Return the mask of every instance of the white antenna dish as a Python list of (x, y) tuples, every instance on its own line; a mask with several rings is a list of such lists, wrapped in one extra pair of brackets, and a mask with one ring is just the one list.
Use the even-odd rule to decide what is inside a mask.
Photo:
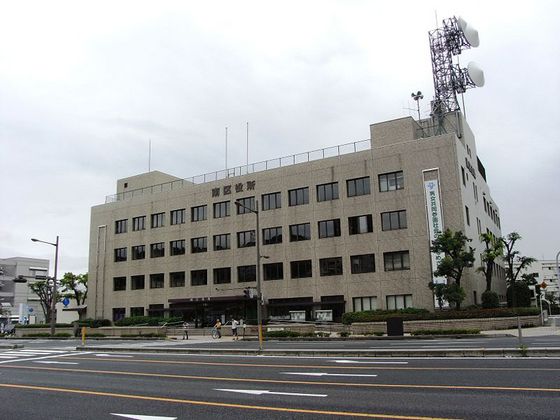
[(467, 72), (473, 83), (478, 87), (483, 87), (485, 83), (484, 73), (482, 69), (478, 66), (478, 64), (474, 62), (470, 62), (467, 67)]
[(457, 22), (460, 28), (464, 34), (469, 44), (473, 47), (479, 47), (479, 38), (478, 31), (465, 21), (462, 17), (458, 17)]

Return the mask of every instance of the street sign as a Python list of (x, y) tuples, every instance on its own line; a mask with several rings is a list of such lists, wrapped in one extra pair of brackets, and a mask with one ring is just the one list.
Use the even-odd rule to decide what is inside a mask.
[(540, 285), (541, 289), (546, 289), (547, 285), (547, 283), (543, 281)]
[(69, 305), (70, 301), (68, 297), (65, 297), (62, 302), (65, 307), (67, 307)]

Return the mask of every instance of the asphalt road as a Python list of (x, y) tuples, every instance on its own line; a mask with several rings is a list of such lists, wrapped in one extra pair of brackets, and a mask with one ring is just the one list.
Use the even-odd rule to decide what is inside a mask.
[(8, 419), (103, 419), (136, 418), (131, 415), (154, 416), (182, 419), (212, 418), (247, 419), (335, 418), (342, 417), (412, 418), (433, 417), (441, 418), (502, 419), (522, 418), (555, 419), (560, 411), (560, 359), (532, 359), (522, 358), (500, 359), (360, 359), (216, 356), (126, 353), (76, 352), (71, 349), (72, 342), (36, 342), (20, 350), (0, 351), (0, 390), (3, 400), (0, 417)]

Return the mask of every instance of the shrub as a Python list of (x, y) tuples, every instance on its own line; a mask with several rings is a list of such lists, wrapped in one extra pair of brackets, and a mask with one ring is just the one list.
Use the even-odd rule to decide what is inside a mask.
[(37, 338), (38, 337), (49, 337), (51, 336), (50, 333), (46, 333), (47, 332), (43, 333), (38, 333), (24, 334), (23, 337)]
[(411, 333), (411, 335), (417, 336), (420, 335), (448, 335), (467, 334), (471, 335), (480, 334), (480, 329), (456, 329), (434, 330), (425, 329), (423, 330), (418, 330)]
[(89, 338), (99, 338), (106, 337), (106, 335), (102, 333), (86, 333), (86, 337)]
[(350, 333), (346, 331), (342, 331), (341, 333), (340, 331), (340, 337), (347, 337), (351, 334)]
[(82, 327), (97, 328), (107, 326), (111, 326), (112, 322), (108, 319), (94, 319), (88, 318), (88, 319), (80, 321), (79, 322), (79, 326)]
[[(264, 336), (268, 338), (273, 338), (292, 337), (299, 337), (303, 335), (299, 333), (294, 331), (284, 330), (280, 330), (278, 331), (268, 331), (264, 332)], [(313, 332), (312, 334), (311, 332), (312, 336), (314, 336)]]
[(497, 308), (499, 307), (499, 297), (497, 293), (489, 290), (490, 291), (485, 291), (481, 296), (482, 303), (482, 307), (486, 309)]
[[(519, 307), (529, 307), (531, 303), (531, 292), (526, 282), (516, 282), (514, 287), (515, 291), (516, 299), (516, 305)], [(510, 286), (507, 290), (507, 296), (508, 306), (512, 306), (512, 287)]]
[(162, 325), (168, 323), (177, 323), (182, 322), (182, 317), (173, 317), (169, 318), (161, 317), (139, 316), (137, 317), (128, 317), (113, 323), (117, 326), (129, 326), (140, 325), (157, 326)]
[(125, 338), (155, 338), (166, 337), (166, 335), (165, 334), (151, 333), (140, 334), (142, 333), (138, 334), (121, 334), (120, 337)]
[(537, 315), (540, 313), (538, 308), (534, 307), (524, 307), (520, 308), (504, 308), (484, 309), (462, 310), (451, 310), (432, 312), (426, 310), (410, 308), (398, 311), (386, 311), (382, 310), (358, 312), (350, 312), (343, 314), (343, 324), (349, 324), (356, 322), (385, 322), (388, 318), (395, 317), (399, 317), (406, 321), (409, 320), (430, 320), (453, 319), (465, 319), (492, 318), (520, 316)]
[[(16, 328), (18, 329), (35, 328), (50, 328), (50, 324), (46, 323), (48, 324), (24, 324), (26, 325), (20, 324), (16, 324)], [(57, 323), (55, 328), (65, 328), (72, 327), (72, 324), (61, 323)]]
[(72, 334), (64, 332), (59, 332), (54, 334), (54, 337), (64, 338), (71, 337), (72, 335)]

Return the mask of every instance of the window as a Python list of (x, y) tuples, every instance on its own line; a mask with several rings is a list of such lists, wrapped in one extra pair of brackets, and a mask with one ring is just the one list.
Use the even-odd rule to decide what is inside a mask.
[(130, 316), (133, 317), (137, 317), (144, 316), (144, 307), (131, 307), (130, 310)]
[(366, 297), (353, 297), (353, 309), (355, 312), (371, 310), (377, 310), (377, 296), (368, 296)]
[(338, 189), (338, 182), (329, 183), (325, 184), (317, 185), (317, 201), (320, 202), (334, 200), (339, 198)]
[(172, 256), (181, 255), (185, 254), (185, 241), (184, 239), (182, 240), (178, 240), (170, 241), (170, 255)]
[(132, 219), (133, 223), (133, 231), (138, 231), (145, 230), (145, 224), (146, 216), (138, 216), (140, 217), (135, 217)]
[(122, 291), (126, 290), (126, 277), (114, 277), (113, 280), (113, 290), (116, 291)]
[(403, 189), (404, 187), (404, 180), (403, 171), (398, 171), (396, 172), (388, 173), (379, 175), (379, 191), (384, 192)]
[(291, 278), (293, 279), (309, 277), (312, 277), (312, 260), (302, 260), (300, 261), (293, 261), (290, 263), (291, 267)]
[(165, 213), (158, 213), (156, 214), (152, 214), (151, 217), (151, 228), (156, 228), (163, 227), (164, 225), (164, 219)]
[(127, 231), (127, 219), (122, 219), (124, 220), (117, 220), (115, 223), (115, 234), (119, 234), (126, 233)]
[(477, 227), (478, 235), (480, 236), (482, 232), (482, 227), (480, 219), (477, 217), (476, 219), (477, 223)]
[(152, 317), (164, 317), (165, 312), (164, 311), (164, 304), (150, 304), (148, 308), (148, 315)]
[(352, 235), (373, 232), (373, 228), (372, 215), (361, 215), (363, 216), (348, 217), (349, 234)]
[(350, 197), (365, 195), (370, 195), (370, 180), (369, 176), (365, 177), (347, 180), (347, 196)]
[(192, 207), (191, 210), (191, 221), (195, 222), (196, 221), (200, 221), (207, 220), (207, 205), (202, 205), (200, 206)]
[(185, 285), (185, 273), (186, 272), (183, 271), (179, 272), (170, 272), (169, 277), (170, 287), (184, 287)]
[(337, 237), (341, 235), (340, 228), (340, 219), (335, 219), (331, 220), (322, 221), (318, 222), (319, 232), (319, 238)]
[(131, 276), (131, 290), (137, 290), (144, 289), (145, 287), (145, 276), (143, 275), (133, 275), (135, 276)]
[(342, 275), (343, 273), (342, 257), (333, 257), (331, 258), (325, 258), (319, 260), (320, 266), (320, 276), (327, 276)]
[(310, 223), (304, 223), (302, 224), (290, 225), (290, 242), (307, 240), (311, 240)]
[(164, 257), (165, 253), (164, 244), (163, 242), (159, 243), (155, 243), (150, 245), (150, 257), (153, 258)]
[(185, 224), (185, 209), (177, 209), (179, 210), (174, 210), (170, 212), (171, 221), (171, 225)]
[(139, 245), (137, 246), (132, 246), (131, 249), (132, 256), (132, 260), (137, 260), (144, 259), (145, 257), (145, 245)]
[(265, 245), (274, 244), (278, 244), (282, 243), (282, 227), (273, 227), (271, 228), (267, 228), (263, 229), (262, 234), (263, 232), (263, 244)]
[(191, 241), (191, 253), (198, 253), (207, 252), (207, 237), (200, 237), (198, 238), (192, 238)]
[(112, 311), (113, 317), (113, 321), (119, 321), (125, 318), (125, 308), (113, 308)]
[(277, 263), (263, 264), (263, 278), (265, 281), (272, 280), (279, 280), (283, 279), (283, 265), (282, 261)]
[(375, 272), (375, 254), (363, 254), (361, 255), (355, 255), (350, 257), (351, 267), (351, 273), (354, 274), (366, 273)]
[(262, 210), (267, 211), (265, 210), (270, 210), (274, 209), (281, 208), (281, 195), (280, 191), (275, 193), (265, 194), (262, 195)]
[(308, 204), (309, 202), (309, 187), (304, 187), (302, 188), (294, 189), (288, 191), (289, 197), (289, 206), (294, 206)]
[(191, 286), (194, 286), (207, 285), (207, 270), (192, 270), (191, 273)]
[(223, 268), (217, 268), (213, 269), (213, 283), (216, 284), (220, 284), (231, 283), (231, 268), (229, 267), (225, 267)]
[(252, 197), (242, 198), (235, 201), (239, 203), (239, 205), (236, 205), (237, 209), (237, 213), (238, 215), (242, 214), (251, 213), (251, 210), (255, 211), (255, 198), (254, 196)]
[(239, 266), (237, 267), (238, 279), (238, 283), (245, 282), (249, 282), (256, 281), (256, 265), (248, 265), (246, 266)]
[(466, 180), (465, 173), (465, 169), (461, 166), (462, 181), (464, 186), (466, 186)]
[(155, 274), (150, 274), (150, 289), (164, 288), (164, 274), (162, 273), (159, 273)]
[(466, 222), (469, 227), (470, 225), (470, 215), (468, 206), (465, 206)]
[(404, 229), (408, 228), (407, 227), (407, 223), (406, 210), (397, 211), (381, 213), (382, 229), (384, 231)]
[(473, 182), (473, 193), (475, 201), (475, 203), (478, 203), (479, 199), (478, 194), (478, 190), (477, 186), (475, 182)]
[(226, 201), (224, 202), (214, 203), (213, 207), (214, 209), (214, 218), (221, 218), (230, 216), (230, 201)]
[(117, 262), (127, 261), (127, 248), (116, 248), (114, 251), (114, 261)]
[(255, 230), (250, 230), (252, 231), (248, 231), (238, 232), (237, 235), (238, 248), (250, 247), (255, 246)]
[(411, 293), (406, 295), (390, 295), (386, 296), (387, 310), (391, 310), (402, 309), (412, 307), (412, 297)]
[(223, 234), (219, 235), (214, 235), (213, 240), (213, 247), (214, 251), (216, 251), (230, 249), (230, 234)]
[(384, 253), (384, 267), (385, 271), (389, 271), (406, 270), (410, 269), (409, 255), (409, 251), (400, 251), (396, 252), (392, 252)]

